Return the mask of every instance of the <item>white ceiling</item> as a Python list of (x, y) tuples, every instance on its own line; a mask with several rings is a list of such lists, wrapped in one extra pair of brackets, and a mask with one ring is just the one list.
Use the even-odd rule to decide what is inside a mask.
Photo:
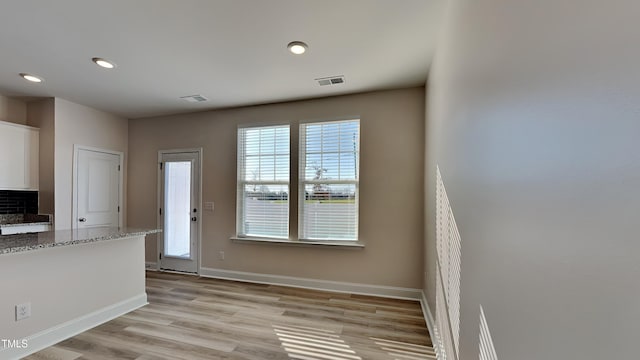
[[(343, 94), (424, 84), (435, 47), (436, 31), (445, 0), (78, 0), (2, 0), (0, 7), (0, 95), (20, 97), (58, 97), (130, 118)], [(309, 51), (300, 57), (287, 52), (286, 45), (295, 39), (309, 44)], [(345, 84), (320, 87), (313, 79), (344, 74)], [(101, 57), (115, 61), (117, 69), (109, 71), (98, 67), (90, 61), (92, 57)], [(29, 83), (18, 76), (21, 72), (32, 73), (46, 79), (42, 84)], [(208, 102), (192, 104), (178, 98), (199, 93), (208, 98)]]

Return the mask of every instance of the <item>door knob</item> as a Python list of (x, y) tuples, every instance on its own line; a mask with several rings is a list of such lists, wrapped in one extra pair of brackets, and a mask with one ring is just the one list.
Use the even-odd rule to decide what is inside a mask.
[(86, 218), (79, 218), (78, 221), (81, 222), (86, 222)]

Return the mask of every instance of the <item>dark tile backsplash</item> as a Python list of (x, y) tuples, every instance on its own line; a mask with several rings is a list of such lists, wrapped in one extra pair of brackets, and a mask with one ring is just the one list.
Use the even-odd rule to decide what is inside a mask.
[(33, 214), (38, 214), (38, 191), (24, 191), (0, 190), (0, 214), (22, 214), (26, 213)]

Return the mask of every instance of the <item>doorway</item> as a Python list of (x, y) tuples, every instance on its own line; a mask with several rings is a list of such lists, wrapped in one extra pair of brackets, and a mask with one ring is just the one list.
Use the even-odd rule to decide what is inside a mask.
[(199, 269), (200, 231), (200, 217), (201, 167), (202, 149), (189, 149), (185, 150), (165, 150), (159, 151), (158, 195), (158, 226), (163, 230), (158, 239), (158, 269), (163, 270), (169, 270), (197, 274)]
[(75, 145), (74, 149), (73, 200), (73, 213), (72, 228), (77, 229), (97, 227), (120, 227), (123, 223), (121, 207), (123, 199), (123, 191), (122, 187), (123, 181), (122, 171), (123, 163), (123, 153), (112, 151)]

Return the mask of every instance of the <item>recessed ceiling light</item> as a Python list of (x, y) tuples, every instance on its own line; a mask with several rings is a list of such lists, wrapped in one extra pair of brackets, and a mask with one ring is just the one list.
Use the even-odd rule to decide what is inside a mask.
[(306, 52), (308, 46), (306, 43), (299, 41), (293, 41), (288, 44), (287, 47), (291, 53), (295, 54), (296, 55), (300, 55)]
[(116, 65), (112, 62), (109, 61), (102, 58), (95, 57), (91, 59), (93, 60), (92, 61), (99, 66), (107, 69), (111, 69), (115, 68)]
[(39, 83), (43, 82), (43, 79), (34, 75), (29, 74), (25, 73), (18, 74), (26, 80), (31, 81), (29, 82)]

